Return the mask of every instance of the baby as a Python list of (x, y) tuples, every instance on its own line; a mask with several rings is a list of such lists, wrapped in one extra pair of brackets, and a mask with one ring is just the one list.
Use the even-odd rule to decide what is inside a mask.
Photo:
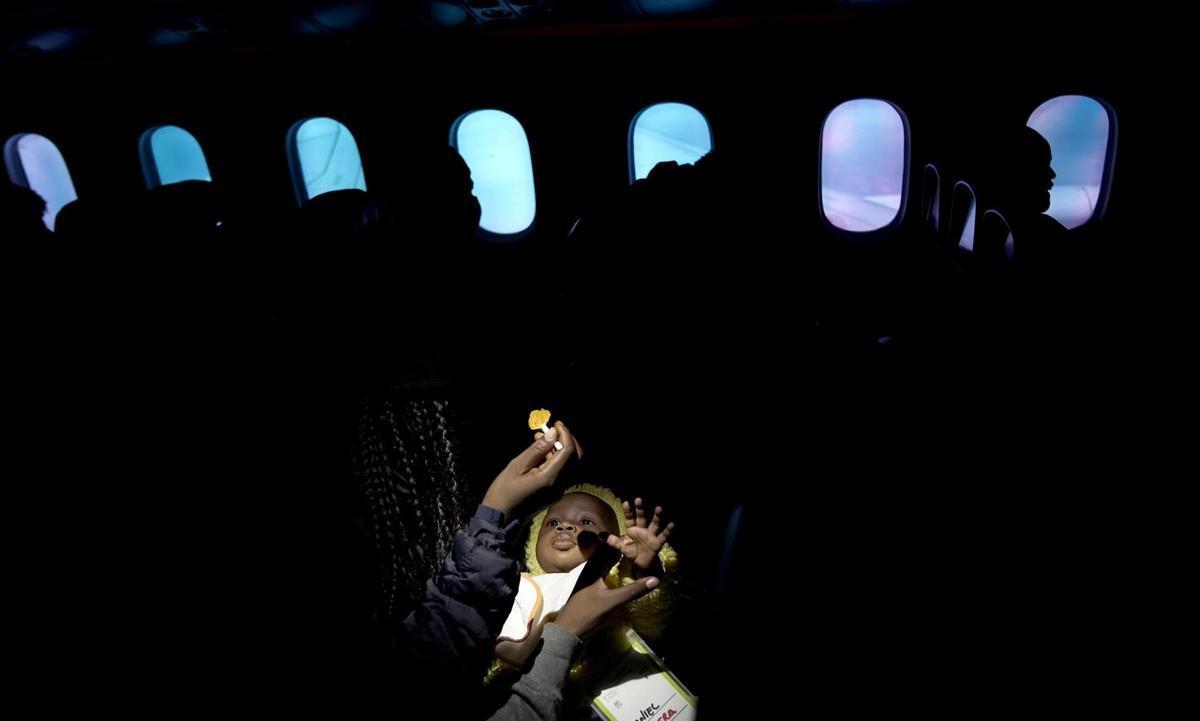
[[(636, 498), (633, 505), (619, 500), (609, 489), (587, 483), (567, 488), (560, 498), (533, 518), (526, 546), (525, 565), (514, 606), (505, 622), (496, 650), (499, 659), (518, 667), (524, 664), (540, 638), (543, 625), (555, 619), (577, 585), (588, 560), (599, 550), (608, 568), (597, 569), (609, 587), (614, 587), (647, 576), (661, 577), (674, 563), (674, 554), (666, 542), (674, 528), (674, 523), (662, 524), (662, 507), (656, 507), (648, 519), (641, 498)], [(632, 603), (629, 609), (630, 621), (645, 634), (656, 637), (665, 607), (660, 591)]]
[[(551, 487), (570, 456), (583, 453), (567, 428), (560, 421), (542, 433), (493, 480), (474, 516), (455, 535), (452, 549), (426, 587), (421, 601), (400, 628), (405, 663), (429, 698), (453, 697), (460, 706), (467, 704), (489, 664), (487, 691), (493, 721), (563, 718), (563, 693), (568, 677), (579, 677), (581, 641), (599, 627), (617, 628), (627, 619), (640, 633), (652, 635), (667, 609), (661, 577), (675, 562), (666, 542), (674, 524), (662, 525), (661, 508), (648, 515), (641, 502), (621, 503), (608, 490), (593, 486), (575, 486), (535, 517), (526, 547), (525, 574), (510, 549), (521, 522), (512, 519), (515, 510), (540, 491)], [(613, 554), (611, 569), (585, 562), (599, 551)], [(511, 686), (497, 677), (519, 666), (520, 676)], [(511, 665), (499, 660), (511, 656)]]

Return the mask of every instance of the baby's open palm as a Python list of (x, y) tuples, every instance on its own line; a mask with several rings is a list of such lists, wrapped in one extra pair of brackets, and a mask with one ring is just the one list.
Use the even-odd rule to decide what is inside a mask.
[(639, 571), (644, 572), (653, 568), (659, 552), (676, 526), (673, 522), (663, 526), (661, 517), (664, 509), (660, 506), (655, 507), (652, 517), (648, 519), (641, 498), (635, 498), (632, 509), (628, 501), (623, 503), (627, 531), (621, 537), (614, 534), (607, 536), (607, 543), (621, 552)]

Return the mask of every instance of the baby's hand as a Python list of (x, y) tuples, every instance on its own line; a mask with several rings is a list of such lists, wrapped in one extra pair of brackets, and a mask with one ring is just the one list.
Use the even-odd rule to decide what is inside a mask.
[(652, 517), (648, 522), (641, 498), (635, 498), (633, 509), (627, 500), (623, 505), (626, 522), (626, 532), (622, 537), (611, 533), (606, 540), (609, 545), (619, 550), (632, 564), (635, 578), (639, 578), (651, 571), (661, 574), (662, 570), (658, 561), (658, 554), (675, 527), (673, 522), (661, 528), (661, 517), (663, 510), (661, 506), (656, 507)]

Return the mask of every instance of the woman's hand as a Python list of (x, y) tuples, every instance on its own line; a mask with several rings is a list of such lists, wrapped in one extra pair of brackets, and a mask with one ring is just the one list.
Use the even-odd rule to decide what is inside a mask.
[[(536, 492), (553, 484), (558, 474), (572, 455), (582, 456), (582, 451), (569, 430), (561, 421), (557, 421), (547, 434), (537, 433), (533, 444), (512, 460), (490, 485), (483, 500), (483, 505), (499, 510), (507, 517), (523, 502)], [(555, 441), (562, 442), (562, 450), (555, 450)]]
[(603, 577), (574, 594), (558, 614), (554, 622), (578, 638), (594, 628), (608, 612), (640, 596), (644, 595), (657, 586), (659, 582), (657, 578), (650, 577), (641, 579), (631, 584), (613, 589), (606, 588)]

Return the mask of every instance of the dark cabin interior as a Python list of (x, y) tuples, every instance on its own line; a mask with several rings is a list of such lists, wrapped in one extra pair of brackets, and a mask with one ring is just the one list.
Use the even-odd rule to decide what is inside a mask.
[[(365, 488), (388, 429), (426, 440), (421, 412), (439, 417), (459, 481), (443, 522), (463, 521), (503, 465), (529, 443), (528, 411), (548, 407), (575, 431), (587, 453), (559, 482), (592, 481), (663, 506), (677, 525), (681, 597), (658, 651), (712, 719), (895, 710), (947, 716), (970, 712), (1127, 708), (1139, 643), (1128, 625), (1143, 572), (1132, 538), (1143, 500), (1123, 475), (1116, 418), (1137, 393), (1118, 382), (1144, 360), (1148, 332), (1136, 309), (1148, 290), (1134, 243), (1150, 213), (1152, 108), (1137, 72), (1150, 62), (1104, 46), (1135, 34), (1142, 19), (1087, 3), (565, 0), (240, 3), (194, 0), (93, 3), (16, 0), (0, 10), (0, 140), (37, 132), (62, 150), (87, 221), (69, 237), (5, 238), (14, 447), (30, 461), (9, 479), (19, 685), (48, 708), (154, 711), (329, 709), (407, 719), (423, 693), (393, 666), (388, 617), (402, 618), (420, 585), (385, 613), (380, 588), (385, 561)], [(1111, 111), (1109, 160), (1098, 210), (1070, 235), (1069, 258), (1035, 292), (1012, 282), (1011, 264), (961, 250), (952, 230), (957, 182), (976, 188), (980, 219), (987, 208), (990, 141), (1023, 126), (1038, 104), (1065, 94), (1095, 97)], [(536, 220), (516, 238), (480, 235), (449, 249), (426, 241), (420, 190), (457, 117), (478, 108), (500, 108), (519, 120), (527, 135), (536, 188)], [(902, 111), (907, 133), (903, 190), (895, 220), (872, 233), (840, 230), (822, 213), (821, 132), (830, 110), (853, 98), (881, 98)], [(710, 121), (717, 193), (689, 196), (687, 169), (631, 206), (630, 121), (643, 107), (666, 101), (691, 104)], [(314, 209), (298, 207), (285, 138), (299, 119), (333, 117), (353, 131), (369, 190)], [(183, 191), (146, 190), (138, 138), (160, 124), (185, 127), (203, 146), (213, 182)], [(413, 483), (408, 506), (433, 507), (439, 487)], [(939, 227), (929, 226), (930, 194), (940, 199)]]

